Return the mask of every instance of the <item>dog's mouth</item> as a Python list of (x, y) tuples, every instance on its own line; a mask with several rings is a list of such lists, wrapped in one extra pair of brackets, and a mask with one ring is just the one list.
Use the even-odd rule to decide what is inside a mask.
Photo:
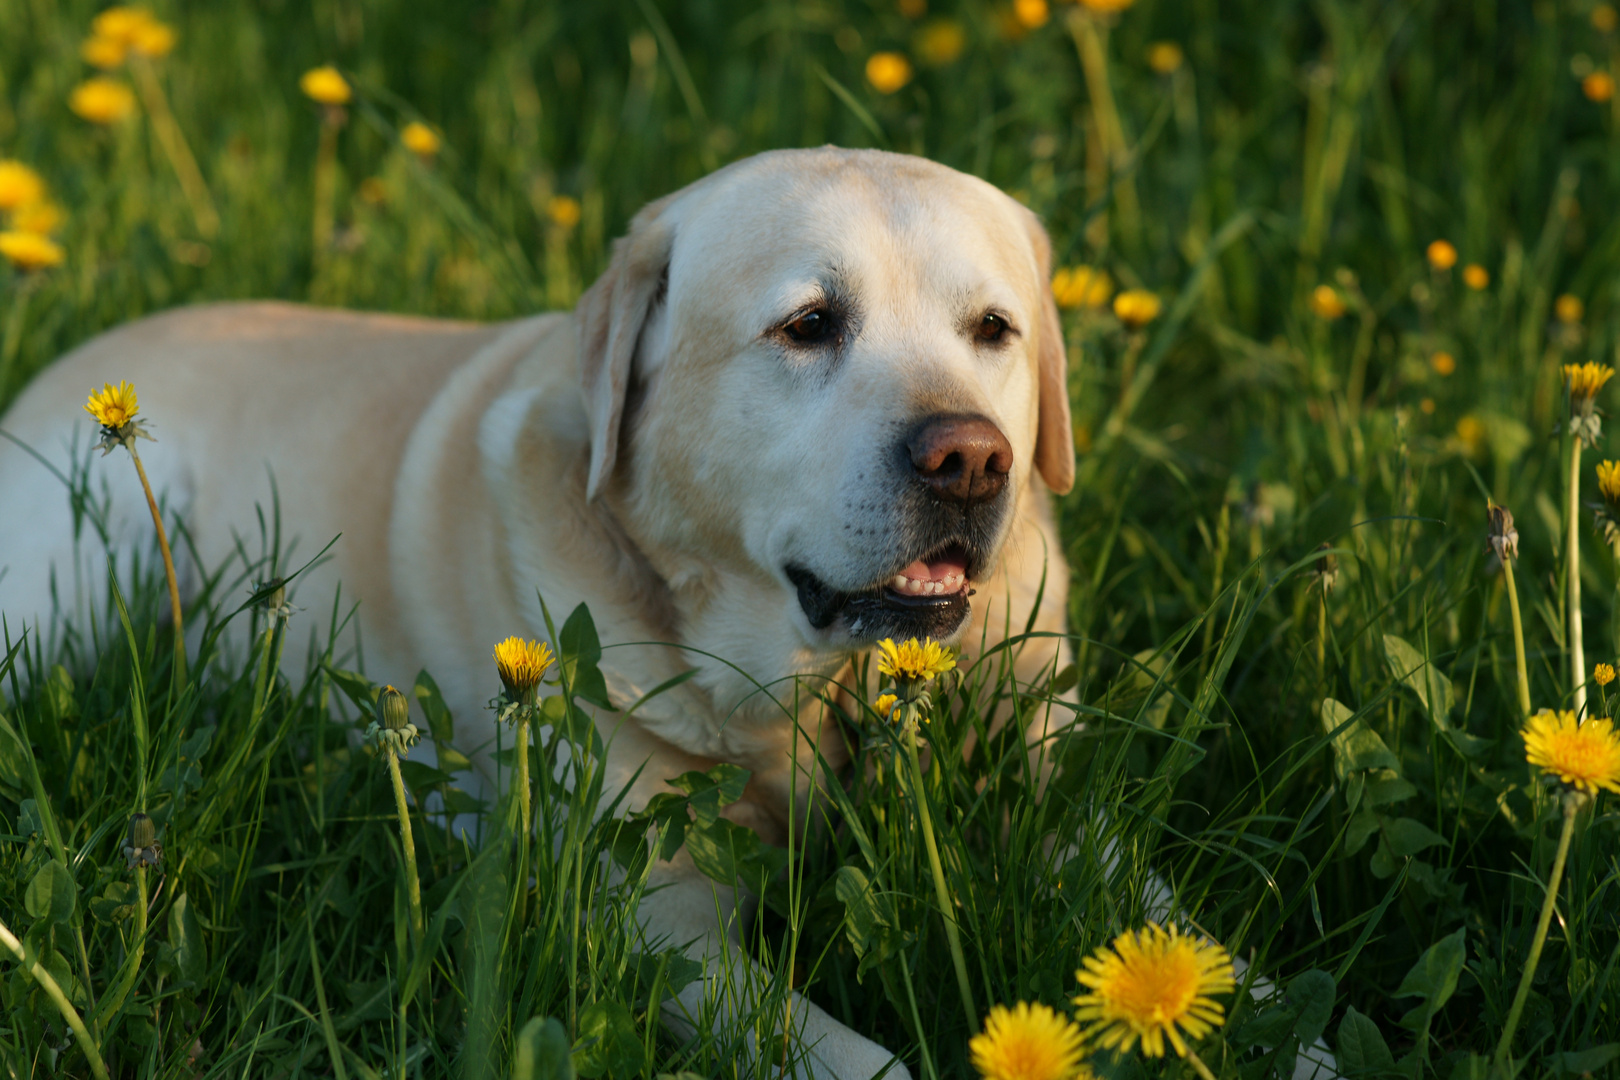
[(801, 608), (813, 629), (824, 630), (838, 623), (851, 638), (873, 642), (883, 638), (948, 637), (959, 629), (969, 613), (970, 584), (977, 568), (970, 552), (961, 543), (952, 543), (910, 563), (866, 588), (851, 592), (835, 590), (802, 566), (788, 565), (784, 572), (795, 587)]

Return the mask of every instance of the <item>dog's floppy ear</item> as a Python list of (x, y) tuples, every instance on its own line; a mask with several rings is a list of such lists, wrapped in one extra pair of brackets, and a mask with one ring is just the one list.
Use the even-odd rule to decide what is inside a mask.
[(633, 220), (627, 236), (616, 241), (610, 265), (581, 298), (575, 310), (579, 336), (578, 365), (590, 435), (590, 458), (586, 497), (593, 500), (604, 487), (615, 466), (620, 436), (621, 420), (632, 374), (632, 363), (642, 327), (668, 266), (674, 233), (673, 223), (660, 215), (670, 199), (665, 198), (644, 208)]
[(1076, 466), (1071, 413), (1067, 385), (1066, 349), (1061, 322), (1052, 289), (1051, 245), (1046, 231), (1033, 214), (1026, 211), (1026, 222), (1036, 257), (1039, 289), (1042, 299), (1036, 332), (1038, 339), (1038, 424), (1035, 451), (1035, 464), (1048, 487), (1058, 494), (1067, 493), (1073, 486)]

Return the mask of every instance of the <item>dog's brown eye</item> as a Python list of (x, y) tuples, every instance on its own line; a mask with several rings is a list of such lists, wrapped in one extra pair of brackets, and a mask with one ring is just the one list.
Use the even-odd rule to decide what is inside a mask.
[(990, 343), (1000, 341), (1010, 326), (1004, 317), (993, 313), (987, 313), (975, 329), (975, 336), (979, 341)]
[(799, 316), (785, 325), (784, 329), (791, 339), (799, 343), (816, 343), (825, 339), (831, 331), (832, 319), (829, 313), (821, 310), (814, 310)]

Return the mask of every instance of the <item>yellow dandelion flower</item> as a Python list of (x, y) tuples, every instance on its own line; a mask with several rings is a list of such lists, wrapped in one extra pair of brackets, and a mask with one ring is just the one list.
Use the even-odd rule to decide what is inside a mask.
[(47, 236), (59, 228), (63, 219), (63, 213), (57, 205), (48, 201), (40, 201), (19, 207), (12, 212), (10, 223), (13, 230)]
[(547, 215), (554, 224), (563, 229), (570, 229), (577, 225), (581, 219), (582, 209), (578, 200), (566, 195), (558, 195), (550, 198), (547, 204)]
[(915, 637), (897, 645), (893, 640), (887, 638), (879, 643), (879, 672), (897, 678), (930, 680), (956, 667), (956, 659), (951, 650), (931, 638), (921, 643)]
[(299, 83), (300, 89), (306, 96), (323, 105), (336, 107), (346, 104), (352, 99), (352, 90), (340, 72), (332, 65), (324, 65), (305, 72), (301, 77)]
[(1571, 397), (1578, 400), (1594, 398), (1607, 382), (1615, 373), (1615, 369), (1595, 362), (1587, 362), (1579, 365), (1573, 364), (1564, 365), (1562, 369)]
[(895, 93), (909, 83), (913, 76), (913, 69), (909, 60), (901, 53), (890, 51), (884, 51), (871, 54), (865, 66), (865, 75), (870, 85), (880, 93), (886, 95)]
[(24, 271), (35, 271), (56, 266), (64, 261), (65, 254), (62, 248), (47, 237), (38, 233), (19, 230), (0, 231), (0, 257), (4, 257), (11, 264)]
[(87, 121), (101, 125), (109, 125), (126, 118), (135, 111), (136, 101), (133, 92), (127, 85), (106, 77), (98, 76), (87, 80), (74, 88), (69, 97), (69, 108), (77, 115)]
[(1093, 308), (1100, 307), (1107, 303), (1113, 293), (1113, 282), (1105, 270), (1084, 265), (1061, 268), (1053, 275), (1052, 286), (1054, 298), (1061, 308)]
[(134, 386), (127, 381), (122, 381), (116, 386), (105, 382), (102, 391), (92, 391), (84, 409), (104, 427), (116, 430), (128, 424), (139, 410), (138, 399)]
[(1312, 312), (1325, 321), (1333, 321), (1343, 316), (1348, 309), (1336, 290), (1325, 283), (1316, 287), (1311, 294), (1308, 303)]
[(1566, 293), (1557, 297), (1554, 303), (1554, 314), (1558, 320), (1567, 324), (1579, 323), (1584, 315), (1584, 304), (1579, 297)]
[(130, 43), (130, 49), (136, 53), (151, 59), (157, 59), (165, 56), (172, 51), (176, 42), (176, 31), (171, 27), (154, 19), (147, 22), (136, 30)]
[(1021, 1002), (1011, 1009), (998, 1005), (992, 1007), (985, 1021), (983, 1032), (970, 1039), (969, 1047), (973, 1065), (985, 1080), (1074, 1080), (1078, 1077), (1089, 1077), (1091, 1070), (1082, 1065), (1083, 1045), (1079, 1026), (1044, 1004)]
[(1599, 490), (1605, 501), (1613, 505), (1620, 506), (1620, 462), (1606, 460), (1598, 464), (1596, 468), (1598, 479)]
[(1607, 3), (1599, 3), (1590, 14), (1591, 25), (1600, 32), (1605, 33), (1613, 32), (1620, 19), (1614, 7)]
[(1450, 242), (1443, 239), (1437, 239), (1429, 244), (1426, 250), (1426, 257), (1431, 267), (1438, 271), (1445, 271), (1450, 269), (1456, 264), (1458, 257), (1457, 249)]
[(1456, 362), (1454, 358), (1449, 352), (1440, 351), (1433, 354), (1430, 359), (1430, 366), (1435, 373), (1443, 377), (1452, 375), (1456, 368)]
[(80, 56), (87, 64), (105, 70), (112, 70), (121, 66), (124, 62), (128, 48), (127, 43), (116, 39), (95, 35), (83, 41), (80, 48)]
[(1420, 399), (1419, 406), (1420, 411), (1426, 415), (1432, 415), (1436, 410), (1436, 404), (1433, 398), (1427, 398)]
[(966, 32), (962, 24), (952, 19), (936, 19), (923, 26), (917, 34), (915, 41), (917, 55), (927, 64), (934, 66), (943, 66), (955, 62), (965, 50), (967, 42)]
[(412, 121), (403, 128), (400, 135), (402, 144), (409, 150), (421, 157), (426, 158), (434, 156), (440, 148), (440, 140), (436, 133), (422, 122)]
[(155, 20), (150, 12), (143, 8), (119, 5), (107, 9), (95, 16), (90, 25), (94, 36), (114, 41), (127, 46), (132, 45), (140, 31)]
[(1582, 80), (1581, 85), (1582, 91), (1586, 98), (1596, 103), (1608, 102), (1614, 96), (1616, 85), (1614, 77), (1605, 71), (1594, 71), (1585, 76)]
[(1147, 62), (1151, 70), (1160, 75), (1169, 75), (1180, 69), (1184, 62), (1184, 53), (1180, 45), (1171, 41), (1159, 41), (1150, 45), (1147, 52)]
[(515, 700), (524, 697), (537, 687), (555, 660), (547, 643), (526, 640), (513, 636), (502, 641), (494, 647), (494, 658), (499, 676), (509, 695)]
[(1047, 0), (1014, 0), (1013, 15), (1022, 28), (1036, 29), (1042, 26), (1049, 20), (1050, 12)]
[(1117, 318), (1129, 328), (1133, 330), (1138, 329), (1157, 318), (1162, 309), (1162, 302), (1158, 296), (1149, 291), (1132, 289), (1123, 292), (1116, 297), (1113, 304), (1113, 310)]
[(1469, 288), (1478, 291), (1482, 291), (1488, 287), (1490, 282), (1490, 273), (1481, 265), (1474, 262), (1465, 266), (1462, 274), (1464, 282)]
[(1108, 14), (1121, 12), (1133, 5), (1136, 0), (1079, 0), (1081, 6), (1093, 12)]
[(896, 695), (891, 693), (883, 693), (874, 701), (874, 709), (881, 718), (885, 720), (890, 719), (898, 699)]
[(1096, 1037), (1103, 1048), (1129, 1051), (1139, 1040), (1145, 1055), (1163, 1057), (1166, 1038), (1180, 1057), (1187, 1054), (1186, 1040), (1199, 1040), (1224, 1022), (1224, 1008), (1210, 996), (1230, 992), (1235, 986), (1234, 967), (1225, 948), (1214, 942), (1182, 936), (1173, 924), (1168, 932), (1150, 921), (1144, 930), (1121, 934), (1109, 948), (1100, 948), (1086, 959), (1076, 978), (1090, 991), (1074, 998), (1077, 1019), (1086, 1026), (1085, 1037)]
[(1612, 721), (1606, 718), (1589, 718), (1583, 723), (1577, 723), (1574, 712), (1567, 710), (1556, 712), (1544, 709), (1532, 716), (1521, 734), (1525, 743), (1527, 761), (1533, 766), (1558, 777), (1563, 783), (1595, 796), (1600, 788), (1620, 793), (1620, 739), (1614, 734)]
[(1614, 667), (1609, 664), (1601, 662), (1595, 665), (1591, 680), (1595, 682), (1601, 687), (1605, 687), (1614, 681), (1616, 674)]
[(43, 179), (33, 169), (19, 161), (0, 159), (0, 211), (11, 211), (21, 206), (42, 201), (45, 196), (45, 185)]

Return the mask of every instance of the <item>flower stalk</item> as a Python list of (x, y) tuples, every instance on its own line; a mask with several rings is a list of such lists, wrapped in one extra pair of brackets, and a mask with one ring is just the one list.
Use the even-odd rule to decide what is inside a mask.
[(153, 65), (147, 57), (137, 52), (130, 57), (130, 67), (152, 124), (153, 131), (170, 162), (186, 198), (199, 233), (206, 240), (213, 240), (219, 231), (220, 219), (210, 192), (180, 127), (175, 119)]
[(423, 921), (419, 878), (409, 808), (398, 759), (421, 738), (418, 729), (408, 722), (409, 704), (404, 695), (392, 685), (386, 685), (378, 695), (376, 707), (376, 718), (365, 733), (383, 752), (387, 759), (399, 822), (410, 916), (410, 934), (413, 947), (419, 947), (423, 936)]
[(0, 921), (0, 941), (53, 1003), (73, 1033), (90, 1066), (92, 1073), (100, 1080), (109, 1080), (108, 1070), (97, 1046), (82, 1019), (54, 978), (38, 959), (30, 956), (30, 952), (4, 923)]
[(1513, 563), (1517, 556), (1518, 534), (1510, 511), (1493, 503), (1488, 503), (1488, 548), (1495, 553), (1502, 566), (1509, 605), (1514, 643), (1518, 698), (1521, 717), (1529, 717), (1531, 709), (1527, 663), (1520, 609), (1513, 572)]
[(1596, 396), (1615, 372), (1613, 368), (1589, 362), (1584, 364), (1567, 364), (1562, 369), (1569, 396), (1569, 431), (1571, 442), (1567, 491), (1567, 587), (1569, 628), (1568, 634), (1574, 710), (1578, 716), (1585, 712), (1587, 697), (1582, 615), (1580, 601), (1579, 523), (1579, 472), (1581, 452), (1584, 446), (1596, 446), (1601, 437), (1601, 411), (1595, 405)]
[[(531, 723), (539, 716), (538, 689), (555, 659), (548, 645), (542, 642), (510, 637), (495, 645), (494, 658), (504, 693), (492, 703), (497, 713), (497, 720), (513, 724), (516, 736), (514, 749), (516, 766), (513, 786), (517, 819), (518, 857), (517, 880), (526, 882), (532, 841), (532, 811), (529, 761)], [(517, 925), (522, 926), (526, 915), (527, 888), (520, 890), (517, 909)]]

